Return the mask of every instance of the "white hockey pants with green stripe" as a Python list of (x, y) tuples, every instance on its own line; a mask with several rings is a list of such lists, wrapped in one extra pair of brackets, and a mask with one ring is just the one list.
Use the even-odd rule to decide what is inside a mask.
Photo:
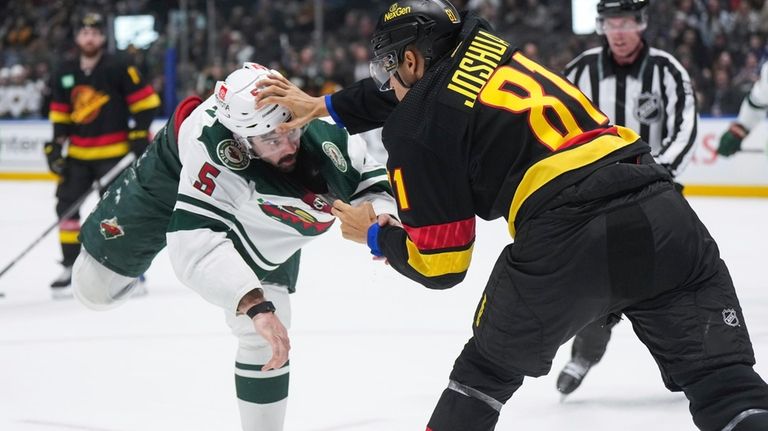
[[(235, 370), (236, 389), (243, 431), (282, 431), (286, 411), (289, 379), (289, 364), (280, 369), (262, 372), (261, 367), (271, 358), (272, 352), (268, 342), (256, 333), (250, 318), (244, 315), (236, 316), (231, 312), (227, 312), (226, 319), (239, 343), (236, 357)], [(291, 313), (289, 296), (287, 287), (270, 284), (264, 284), (265, 297), (275, 305), (277, 315), (286, 328), (290, 328)]]

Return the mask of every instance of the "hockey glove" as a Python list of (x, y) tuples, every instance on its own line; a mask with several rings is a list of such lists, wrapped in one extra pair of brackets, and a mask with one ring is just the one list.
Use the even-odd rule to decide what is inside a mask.
[(44, 150), (50, 171), (62, 177), (66, 165), (66, 161), (62, 154), (62, 144), (57, 142), (50, 141), (44, 144)]
[(718, 154), (725, 156), (730, 156), (741, 150), (741, 146), (742, 140), (746, 137), (749, 132), (744, 126), (738, 123), (732, 123), (727, 132), (721, 137), (717, 151)]
[(141, 156), (145, 151), (149, 144), (148, 131), (144, 130), (133, 130), (129, 132), (129, 142), (131, 150), (136, 156), (137, 158)]

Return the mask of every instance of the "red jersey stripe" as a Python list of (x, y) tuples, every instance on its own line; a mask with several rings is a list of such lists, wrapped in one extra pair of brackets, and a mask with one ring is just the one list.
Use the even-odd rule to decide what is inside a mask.
[(71, 111), (71, 107), (69, 104), (57, 102), (51, 102), (49, 108), (52, 111), (60, 112), (65, 113), (70, 113)]
[(146, 86), (126, 96), (126, 102), (129, 104), (133, 104), (141, 100), (151, 96), (155, 93), (151, 85), (146, 85)]
[(609, 134), (618, 135), (618, 132), (615, 126), (607, 128), (602, 128), (589, 131), (578, 135), (567, 141), (560, 146), (557, 150), (562, 150), (570, 147), (588, 142), (600, 136), (605, 134)]
[(450, 223), (420, 227), (414, 227), (403, 225), (412, 242), (416, 245), (419, 250), (424, 251), (467, 246), (475, 239), (475, 228), (476, 222), (474, 217), (464, 220)]
[(73, 135), (69, 138), (72, 145), (80, 147), (94, 147), (108, 145), (129, 140), (128, 139), (128, 131), (122, 131), (118, 132), (112, 133), (91, 137), (85, 137)]

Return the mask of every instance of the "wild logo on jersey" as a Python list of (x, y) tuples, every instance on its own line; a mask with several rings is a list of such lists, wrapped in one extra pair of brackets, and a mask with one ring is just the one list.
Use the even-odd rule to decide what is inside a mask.
[(292, 206), (275, 205), (260, 199), (259, 204), (262, 211), (270, 217), (282, 223), (291, 227), (300, 233), (305, 236), (317, 236), (327, 231), (331, 226), (335, 220), (327, 222), (320, 222), (313, 216), (306, 211)]
[(248, 167), (250, 163), (250, 159), (245, 150), (238, 142), (232, 139), (225, 139), (218, 143), (216, 151), (219, 158), (224, 165), (233, 170), (242, 170)]
[(110, 219), (105, 219), (101, 221), (99, 225), (101, 234), (103, 235), (106, 240), (109, 240), (124, 236), (125, 232), (118, 222), (117, 217), (114, 217)]
[(89, 124), (97, 118), (100, 112), (101, 107), (108, 103), (110, 99), (109, 95), (99, 91), (88, 85), (78, 85), (71, 90), (71, 97), (73, 109), (70, 117), (74, 123), (81, 124)]
[(344, 173), (347, 171), (348, 167), (347, 163), (342, 153), (338, 147), (333, 143), (329, 141), (322, 142), (322, 149), (325, 154), (329, 157), (334, 165), (340, 172)]

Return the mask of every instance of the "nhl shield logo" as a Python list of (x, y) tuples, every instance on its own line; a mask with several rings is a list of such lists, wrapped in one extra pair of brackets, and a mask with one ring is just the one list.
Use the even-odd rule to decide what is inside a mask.
[(325, 154), (330, 158), (334, 165), (340, 172), (345, 173), (348, 168), (347, 162), (339, 148), (333, 143), (328, 141), (322, 142), (322, 149)]
[(100, 222), (100, 231), (106, 240), (111, 240), (126, 235), (123, 229), (118, 222), (117, 217), (114, 217), (110, 219), (105, 219)]
[(661, 121), (663, 112), (662, 105), (662, 101), (660, 95), (653, 93), (643, 93), (637, 96), (634, 113), (635, 117), (641, 124), (649, 124)]
[(736, 311), (733, 309), (724, 309), (722, 312), (723, 319), (726, 325), (733, 327), (738, 327), (740, 324)]
[(239, 171), (247, 168), (250, 163), (250, 159), (242, 147), (234, 140), (230, 139), (227, 139), (220, 142), (217, 147), (217, 154), (221, 162), (226, 166), (232, 170)]

